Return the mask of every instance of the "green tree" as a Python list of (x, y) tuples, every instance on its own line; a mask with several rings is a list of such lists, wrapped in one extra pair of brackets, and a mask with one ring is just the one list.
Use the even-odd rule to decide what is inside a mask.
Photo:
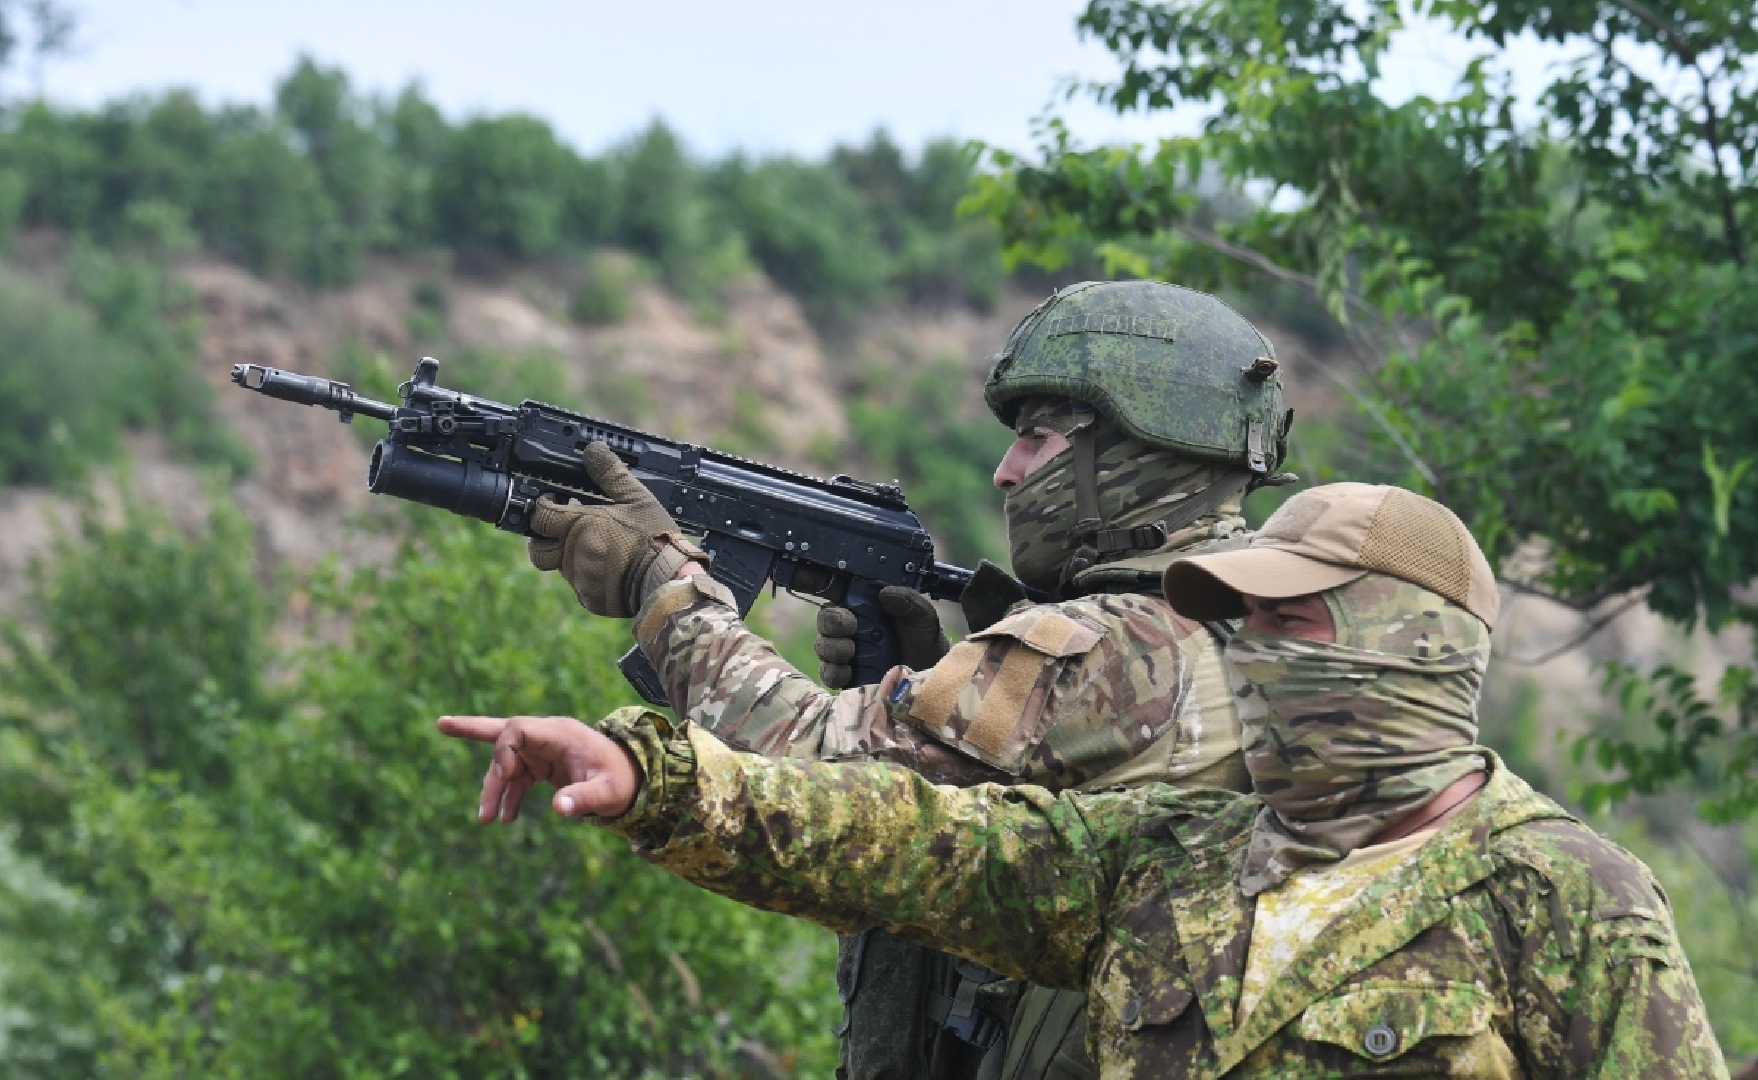
[(702, 169), (692, 162), (677, 135), (659, 119), (649, 127), (610, 156), (618, 194), (614, 226), (606, 238), (619, 246), (655, 261), (668, 283), (701, 308), (715, 308), (722, 286), (751, 269), (738, 212), (716, 214)]
[(880, 245), (868, 203), (830, 168), (784, 159), (768, 160), (753, 165), (736, 156), (716, 167), (710, 178), (719, 208), (743, 235), (752, 258), (774, 282), (800, 299), (809, 316), (823, 323), (845, 318), (876, 301), (887, 283), (888, 254)]
[(444, 515), (416, 514), (411, 545), (385, 570), (321, 575), (299, 593), (329, 640), (290, 654), (269, 632), (276, 597), (257, 582), (248, 527), (218, 499), (205, 530), (188, 537), (158, 514), (133, 506), (118, 528), (90, 522), (37, 577), (30, 632), (12, 628), (0, 677), (0, 813), (15, 853), (0, 873), (0, 1010), (7, 1075), (331, 1077), (370, 1075), (766, 1076), (764, 1061), (782, 1060), (799, 1076), (829, 1073), (836, 999), (827, 983), (829, 935), (707, 896), (646, 867), (612, 837), (561, 823), (539, 807), (515, 829), (482, 829), (472, 822), (482, 757), (437, 735), (432, 720), (444, 712), (600, 714), (631, 695), (613, 665), (628, 636), (620, 623), (582, 618), (569, 590), (526, 566), (520, 544)]
[(293, 72), (282, 81), (276, 91), (276, 113), (316, 168), (341, 227), (337, 235), (343, 246), (330, 257), (337, 260), (337, 280), (352, 279), (358, 257), (370, 248), (392, 246), (391, 201), (395, 194), (392, 177), (396, 167), (387, 145), (379, 134), (370, 104), (357, 99), (344, 71), (319, 67), (308, 57), (301, 57)]
[(512, 256), (527, 257), (553, 251), (562, 244), (579, 158), (558, 141), (547, 123), (533, 116), (511, 115), (472, 120), (454, 133), (446, 145), (446, 154), (433, 183), (434, 221), (440, 236), (453, 245), (480, 248)]
[(38, 102), (19, 111), (4, 139), (3, 156), (6, 167), (21, 179), (24, 191), (19, 219), (24, 223), (54, 226), (65, 229), (83, 229), (95, 221), (102, 204), (104, 154), (99, 144), (88, 136), (87, 125)]
[(999, 297), (1002, 278), (999, 235), (988, 221), (973, 217), (959, 218), (958, 206), (976, 174), (976, 156), (971, 146), (950, 140), (930, 140), (913, 166), (888, 134), (880, 129), (861, 147), (838, 146), (832, 153), (831, 166), (868, 201), (888, 257), (888, 283), (896, 296), (916, 304), (967, 304), (986, 311)]
[(394, 224), (394, 237), (397, 246), (414, 246), (435, 240), (433, 189), (436, 175), (445, 162), (453, 129), (434, 104), (426, 98), (418, 85), (410, 85), (400, 93), (381, 119), (381, 129), (395, 158), (394, 184), (397, 188), (390, 210)]
[(997, 233), (986, 221), (956, 217), (957, 198), (975, 170), (969, 148), (949, 141), (931, 142), (913, 163), (881, 132), (864, 149), (839, 148), (826, 163), (783, 158), (697, 163), (672, 130), (659, 120), (608, 153), (585, 157), (561, 142), (545, 121), (529, 115), (482, 116), (454, 126), (413, 83), (389, 100), (358, 94), (345, 72), (303, 56), (276, 86), (273, 110), (225, 106), (209, 111), (187, 90), (131, 97), (90, 112), (33, 102), (0, 122), (0, 227), (48, 227), (106, 244), (128, 244), (142, 217), (184, 224), (203, 245), (254, 269), (325, 288), (352, 280), (365, 254), (437, 246), (522, 260), (613, 245), (655, 264), (670, 285), (706, 311), (718, 306), (726, 285), (758, 266), (796, 295), (820, 323), (835, 322), (884, 302), (993, 304), (1001, 283)]
[(698, 232), (703, 225), (696, 175), (679, 139), (663, 122), (656, 120), (618, 153), (623, 195), (617, 230), (613, 238), (630, 250), (665, 263), (694, 253), (701, 241)]
[(240, 112), (229, 120), (243, 130), (223, 140), (205, 177), (196, 220), (208, 242), (216, 249), (262, 271), (301, 278), (321, 285), (345, 281), (354, 268), (349, 246), (339, 240), (343, 225), (314, 162), (291, 146), (282, 132), (251, 111)]
[[(1274, 280), (1315, 289), (1363, 349), (1381, 359), (1373, 409), (1378, 476), (1428, 490), (1460, 512), (1495, 559), (1531, 540), (1549, 554), (1538, 576), (1521, 584), (1586, 608), (1637, 589), (1666, 617), (1718, 627), (1755, 615), (1734, 590), (1758, 570), (1758, 500), (1750, 470), (1758, 455), (1758, 318), (1746, 236), (1758, 185), (1758, 100), (1750, 69), (1758, 32), (1745, 7), (1701, 0), (1654, 4), (1617, 0), (1446, 1), (1284, 4), (1273, 0), (1093, 0), (1079, 21), (1120, 59), (1123, 74), (1097, 91), (1118, 109), (1206, 108), (1202, 132), (1148, 149), (1082, 150), (1053, 122), (1037, 160), (995, 154), (998, 173), (981, 181), (971, 203), (1002, 225), (1010, 259), (1054, 264), (1094, 244), (1116, 270), (1220, 287)], [(1711, 703), (1697, 740), (1675, 753), (1679, 731), (1619, 745), (1669, 778), (1712, 781), (1711, 816), (1744, 816), (1758, 809), (1758, 736), (1746, 707)], [(1477, 49), (1452, 93), (1391, 100), (1380, 77), (1382, 59), (1413, 10)], [(1520, 33), (1559, 44), (1567, 57), (1534, 102), (1516, 100), (1499, 50)], [(1208, 214), (1198, 181), (1278, 195), (1228, 219)]]

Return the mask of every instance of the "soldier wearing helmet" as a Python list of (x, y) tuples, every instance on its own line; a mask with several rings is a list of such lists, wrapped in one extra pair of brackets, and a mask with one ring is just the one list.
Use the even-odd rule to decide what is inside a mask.
[[(1243, 547), (1248, 538), (1240, 501), (1253, 486), (1276, 481), (1290, 423), (1272, 347), (1246, 320), (1213, 296), (1158, 282), (1087, 282), (1061, 289), (1020, 322), (994, 361), (984, 396), (996, 416), (1020, 435), (995, 474), (1004, 491), (1013, 578), (985, 563), (963, 600), (972, 635), (949, 648), (931, 602), (907, 589), (887, 589), (880, 600), (899, 626), (905, 661), (874, 685), (829, 691), (808, 679), (742, 623), (729, 595), (691, 560), (657, 505), (638, 510), (659, 555), (619, 568), (612, 559), (575, 559), (564, 570), (584, 603), (607, 594), (642, 598), (633, 631), (681, 715), (738, 748), (776, 757), (884, 760), (904, 765), (936, 782), (967, 786), (990, 781), (1089, 790), (1153, 783), (1248, 790), (1237, 721), (1220, 655), (1229, 625), (1199, 623), (1174, 613), (1159, 590), (1166, 566), (1182, 558)], [(845, 1080), (945, 1080), (1006, 1075), (1009, 1080), (1058, 1080), (1098, 1075), (1085, 1051), (1084, 1002), (1079, 994), (1027, 990), (985, 968), (870, 931), (845, 939), (839, 959)], [(826, 686), (847, 685), (854, 619), (842, 608), (820, 611), (818, 651)], [(546, 540), (533, 540), (533, 563), (554, 570), (575, 529), (592, 530), (614, 507), (559, 507)], [(1030, 603), (1028, 587), (1053, 601)]]

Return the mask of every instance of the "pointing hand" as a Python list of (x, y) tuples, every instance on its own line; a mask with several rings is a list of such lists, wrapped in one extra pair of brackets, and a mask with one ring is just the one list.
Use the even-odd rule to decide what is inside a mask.
[(478, 812), (478, 822), (488, 823), (498, 816), (503, 823), (514, 822), (525, 794), (536, 782), (547, 782), (558, 788), (551, 803), (556, 813), (567, 818), (589, 815), (616, 817), (630, 809), (643, 778), (632, 757), (619, 743), (573, 718), (445, 716), (437, 724), (445, 735), (493, 744), (493, 757), (483, 783)]

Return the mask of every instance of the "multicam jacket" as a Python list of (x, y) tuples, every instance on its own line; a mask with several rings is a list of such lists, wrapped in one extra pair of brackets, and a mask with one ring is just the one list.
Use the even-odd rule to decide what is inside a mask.
[[(999, 621), (958, 644), (931, 670), (892, 669), (879, 684), (835, 693), (817, 687), (742, 623), (726, 590), (707, 577), (671, 583), (652, 596), (634, 621), (637, 641), (657, 670), (678, 713), (737, 747), (770, 756), (812, 760), (885, 760), (904, 765), (939, 783), (1031, 782), (1052, 788), (1130, 786), (1151, 782), (1248, 789), (1239, 747), (1239, 726), (1218, 640), (1207, 627), (1177, 615), (1159, 593), (1161, 572), (1176, 557), (1243, 545), (1242, 521), (1224, 515), (1176, 535), (1162, 552), (1097, 566), (1076, 581), (1091, 594), (1062, 604), (1017, 606)], [(933, 987), (883, 980), (914, 969), (895, 955), (902, 943), (880, 944), (869, 937), (863, 944), (845, 938), (837, 975), (844, 1001), (845, 1075), (860, 1080), (892, 1075), (918, 1033), (912, 1024)], [(1078, 1000), (1046, 991), (1025, 989), (1016, 1009), (1005, 1004), (1018, 987), (987, 983), (982, 1010), (1013, 1021), (1005, 1049), (1009, 1075), (1054, 1080), (1091, 1076), (1094, 1068), (1081, 1053), (1085, 1019)], [(893, 960), (867, 964), (865, 981), (859, 956), (878, 949)]]
[(656, 714), (623, 709), (604, 728), (631, 749), (647, 778), (633, 808), (608, 826), (628, 837), (646, 859), (719, 894), (844, 930), (872, 924), (1044, 985), (1086, 989), (1090, 1043), (1106, 1078), (1436, 1076), (1477, 1077), (1727, 1077), (1661, 888), (1646, 868), (1509, 773), (1491, 754), (1487, 787), (1412, 858), (1361, 894), (1302, 952), (1241, 1025), (1236, 1014), (1255, 908), (1233, 885), (1259, 803), (1254, 797), (1158, 786), (1095, 795), (989, 784), (957, 790), (884, 765), (781, 762), (735, 753), (700, 728), (675, 732)]
[(770, 643), (745, 628), (724, 588), (705, 576), (668, 584), (653, 595), (635, 619), (635, 638), (660, 675), (679, 716), (711, 731), (733, 746), (768, 756), (815, 760), (876, 759), (902, 764), (939, 783), (1031, 782), (1057, 789), (1161, 781), (1244, 788), (1237, 722), (1216, 637), (1203, 625), (1177, 615), (1159, 595), (1102, 593), (1054, 605), (1025, 606), (956, 645), (935, 667), (922, 671), (894, 667), (878, 684), (834, 693), (821, 688), (783, 659)]

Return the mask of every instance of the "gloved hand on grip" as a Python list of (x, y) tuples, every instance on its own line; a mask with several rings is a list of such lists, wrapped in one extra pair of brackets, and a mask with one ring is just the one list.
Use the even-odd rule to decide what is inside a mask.
[(559, 570), (574, 590), (582, 606), (594, 614), (622, 618), (633, 617), (650, 594), (668, 581), (689, 561), (708, 562), (708, 556), (680, 530), (672, 517), (603, 442), (591, 442), (581, 454), (589, 478), (611, 502), (604, 504), (561, 504), (544, 495), (532, 513), (528, 554), (533, 565), (541, 571)]
[[(887, 585), (879, 593), (879, 605), (891, 618), (897, 632), (901, 663), (914, 671), (933, 667), (951, 648), (942, 631), (938, 611), (928, 597), (907, 587)], [(852, 664), (856, 651), (856, 617), (848, 608), (827, 604), (818, 611), (815, 651), (821, 662), (819, 674), (822, 685), (836, 689), (850, 688), (854, 678)]]

